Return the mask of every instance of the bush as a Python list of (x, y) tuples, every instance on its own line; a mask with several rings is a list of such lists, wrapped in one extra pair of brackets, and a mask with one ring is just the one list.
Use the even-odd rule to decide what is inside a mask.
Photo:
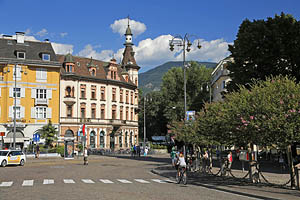
[(59, 153), (63, 158), (64, 156), (64, 146), (58, 146), (56, 149), (56, 153)]
[(167, 149), (167, 146), (163, 145), (155, 144), (151, 144), (151, 149)]

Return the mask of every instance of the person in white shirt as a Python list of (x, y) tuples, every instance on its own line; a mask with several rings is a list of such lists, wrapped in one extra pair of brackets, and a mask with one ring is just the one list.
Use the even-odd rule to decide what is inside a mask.
[(178, 167), (177, 172), (179, 177), (181, 175), (179, 173), (181, 168), (185, 168), (186, 170), (186, 164), (184, 156), (182, 152), (180, 152), (177, 162)]
[(84, 165), (88, 165), (88, 152), (87, 147), (85, 147), (84, 152)]

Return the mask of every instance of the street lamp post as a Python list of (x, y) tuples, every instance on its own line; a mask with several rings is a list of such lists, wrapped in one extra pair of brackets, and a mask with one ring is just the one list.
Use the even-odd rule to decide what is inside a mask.
[(146, 95), (144, 98), (144, 130), (143, 145), (143, 150), (145, 153), (145, 149), (146, 143), (145, 145), (146, 141), (146, 105), (145, 107), (146, 101)]
[[(192, 44), (190, 38), (191, 37), (195, 36), (194, 35), (190, 35), (186, 33), (183, 37), (179, 35), (174, 36), (169, 42), (170, 50), (172, 51), (174, 50), (174, 46), (177, 46), (182, 47), (183, 55), (183, 61), (184, 79), (184, 121), (186, 121), (187, 104), (186, 91), (186, 67), (187, 67), (185, 63), (186, 63), (186, 50), (188, 53), (191, 49)], [(183, 147), (184, 155), (186, 158), (186, 154), (185, 143)], [(201, 48), (200, 41), (198, 40), (197, 48), (199, 49)]]
[(15, 151), (16, 147), (16, 99), (17, 97), (16, 92), (17, 88), (16, 90), (17, 76), (17, 66), (15, 63), (14, 68), (14, 73), (13, 75), (15, 80), (14, 85), (13, 93), (14, 97), (14, 124), (13, 139), (13, 148)]

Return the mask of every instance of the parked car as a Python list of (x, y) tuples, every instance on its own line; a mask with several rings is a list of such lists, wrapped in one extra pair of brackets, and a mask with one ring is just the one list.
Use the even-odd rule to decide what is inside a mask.
[(4, 167), (8, 165), (18, 165), (22, 166), (24, 165), (26, 161), (26, 157), (24, 153), (20, 150), (0, 150), (0, 163), (2, 167)]

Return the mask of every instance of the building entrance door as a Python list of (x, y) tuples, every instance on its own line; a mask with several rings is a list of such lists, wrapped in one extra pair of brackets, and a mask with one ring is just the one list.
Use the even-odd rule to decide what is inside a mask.
[(115, 143), (114, 140), (114, 136), (113, 132), (110, 136), (110, 149), (113, 150), (114, 150)]

